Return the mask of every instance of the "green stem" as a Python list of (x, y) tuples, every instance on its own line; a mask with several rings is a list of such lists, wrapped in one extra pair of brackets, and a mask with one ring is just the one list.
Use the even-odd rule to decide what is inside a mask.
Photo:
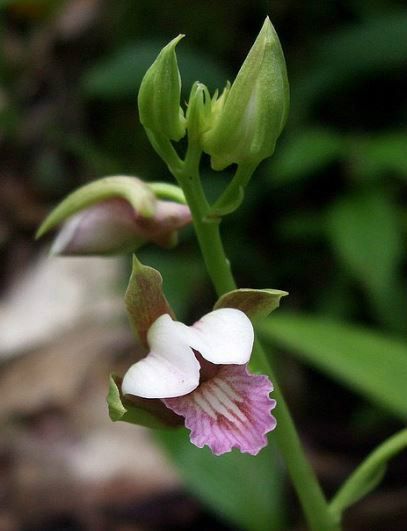
[(148, 138), (151, 144), (159, 156), (164, 160), (172, 174), (175, 175), (180, 172), (183, 166), (183, 162), (178, 155), (171, 142), (168, 138), (161, 134), (152, 131), (148, 129), (145, 129)]
[(238, 165), (236, 172), (231, 181), (221, 195), (210, 209), (207, 217), (219, 217), (230, 213), (236, 210), (242, 202), (244, 198), (244, 190), (252, 175), (257, 165), (250, 164), (252, 165)]
[(356, 469), (343, 484), (332, 500), (330, 506), (332, 512), (340, 516), (345, 509), (357, 501), (370, 491), (377, 483), (381, 478), (384, 466), (388, 461), (402, 450), (407, 447), (407, 429), (404, 429), (388, 439), (373, 451)]
[(315, 531), (340, 531), (340, 518), (330, 511), (328, 504), (313, 470), (310, 465), (304, 453), (298, 433), (283, 395), (265, 352), (259, 341), (257, 339), (254, 355), (254, 367), (258, 370), (268, 374), (274, 385), (273, 395), (278, 405), (274, 412), (277, 422), (275, 433), (277, 444), (284, 458), (288, 471), (306, 517), (310, 530)]
[[(276, 430), (276, 439), (280, 450), (284, 457), (290, 475), (304, 511), (309, 527), (313, 531), (339, 531), (340, 527), (336, 518), (330, 511), (328, 505), (313, 471), (306, 458), (289, 411), (280, 389), (276, 386), (274, 394), (278, 404), (276, 411), (278, 426)], [(208, 213), (210, 208), (203, 191), (199, 175), (200, 150), (190, 144), (182, 171), (175, 175), (182, 187), (193, 217), (193, 221), (203, 257), (209, 274), (219, 296), (236, 288), (236, 284), (231, 271), (229, 262), (225, 254), (219, 230), (219, 222), (208, 221)], [(253, 358), (256, 366), (271, 377), (272, 382), (276, 382), (273, 371), (259, 342), (257, 340)]]
[(184, 192), (185, 197), (190, 208), (193, 217), (194, 225), (197, 237), (208, 273), (218, 294), (233, 290), (236, 286), (231, 271), (229, 262), (225, 255), (219, 229), (219, 220), (211, 219), (207, 217), (210, 207), (205, 196), (202, 186), (199, 174), (199, 165), (201, 153), (200, 149), (190, 144), (187, 153), (183, 170), (174, 174), (178, 181)]

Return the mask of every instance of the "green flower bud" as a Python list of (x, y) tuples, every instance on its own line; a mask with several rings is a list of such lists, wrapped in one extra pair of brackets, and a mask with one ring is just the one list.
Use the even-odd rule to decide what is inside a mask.
[(226, 88), (221, 97), (212, 103), (213, 127), (203, 135), (202, 145), (204, 150), (210, 155), (213, 169), (220, 170), (233, 163), (253, 166), (272, 155), (277, 140), (285, 124), (289, 106), (289, 92), (287, 74), (283, 52), (277, 34), (267, 17), (256, 40), (230, 89)]
[(150, 130), (154, 133), (159, 133), (172, 140), (179, 141), (185, 134), (185, 119), (183, 111), (180, 105), (181, 81), (180, 74), (178, 68), (175, 47), (179, 41), (183, 38), (183, 35), (179, 35), (163, 48), (156, 59), (143, 78), (140, 88), (138, 98), (138, 103), (140, 120), (144, 127)]
[(191, 90), (186, 116), (187, 122), (188, 135), (189, 139), (193, 138), (198, 139), (204, 132), (210, 128), (211, 122), (211, 111), (212, 103), (209, 92), (206, 86), (199, 82), (195, 82)]

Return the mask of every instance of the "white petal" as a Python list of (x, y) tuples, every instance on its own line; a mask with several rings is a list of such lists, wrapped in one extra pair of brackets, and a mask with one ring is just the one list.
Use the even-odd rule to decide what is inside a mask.
[(183, 336), (183, 330), (166, 314), (158, 318), (153, 324), (149, 330), (147, 338), (151, 350), (145, 358), (131, 366), (125, 375), (122, 384), (122, 393), (147, 398), (166, 398), (182, 396), (192, 391), (198, 386), (200, 366), (192, 350)]
[(183, 327), (189, 330), (184, 332), (188, 339), (189, 345), (196, 350), (207, 360), (215, 364), (236, 364), (240, 365), (248, 362), (250, 358), (254, 340), (254, 333), (252, 324), (248, 317), (240, 310), (229, 308), (223, 308), (211, 312), (205, 315), (191, 327)]

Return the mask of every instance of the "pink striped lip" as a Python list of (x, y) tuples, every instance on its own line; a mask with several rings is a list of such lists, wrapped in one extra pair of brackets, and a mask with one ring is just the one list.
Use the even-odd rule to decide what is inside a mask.
[(166, 406), (176, 413), (185, 417), (185, 425), (190, 431), (191, 442), (200, 448), (207, 445), (215, 455), (220, 455), (237, 448), (242, 452), (256, 455), (267, 443), (266, 434), (274, 429), (276, 425), (276, 419), (271, 415), (271, 411), (275, 406), (276, 402), (268, 397), (273, 388), (269, 379), (265, 376), (252, 375), (247, 371), (246, 366), (231, 365), (220, 367), (216, 377), (200, 384), (197, 389), (185, 396), (163, 400)]
[(150, 350), (146, 357), (131, 366), (123, 378), (121, 393), (151, 399), (160, 399), (172, 411), (185, 418), (185, 425), (190, 431), (191, 442), (201, 448), (206, 445), (218, 456), (237, 448), (242, 452), (256, 455), (267, 443), (266, 434), (275, 428), (277, 420), (270, 414), (276, 403), (268, 396), (274, 388), (267, 376), (250, 374), (247, 369), (254, 341), (254, 332), (251, 322), (242, 311), (231, 308), (221, 308), (208, 313), (190, 327), (174, 320), (167, 313), (158, 317), (148, 330), (147, 339)]

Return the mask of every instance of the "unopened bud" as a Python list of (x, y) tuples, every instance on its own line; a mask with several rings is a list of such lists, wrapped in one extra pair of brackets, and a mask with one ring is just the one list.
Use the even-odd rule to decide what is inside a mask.
[(212, 104), (213, 126), (203, 136), (203, 149), (210, 155), (213, 169), (220, 170), (234, 163), (253, 166), (272, 155), (277, 140), (286, 122), (289, 104), (289, 90), (284, 55), (277, 34), (267, 17), (261, 30), (229, 91), (225, 91), (221, 98)]
[(106, 255), (124, 253), (138, 248), (145, 240), (138, 233), (134, 211), (129, 203), (122, 199), (111, 199), (92, 206), (74, 215), (63, 224), (55, 239), (51, 248), (51, 254), (58, 255)]
[(195, 82), (191, 90), (186, 116), (187, 122), (188, 135), (189, 139), (193, 138), (196, 139), (200, 138), (203, 133), (208, 130), (211, 124), (211, 110), (212, 104), (209, 92), (206, 86), (199, 82)]
[(130, 252), (150, 241), (164, 247), (170, 247), (177, 242), (177, 230), (191, 221), (191, 214), (188, 206), (171, 201), (157, 200), (152, 188), (146, 183), (135, 177), (120, 176), (101, 179), (82, 187), (71, 194), (49, 215), (38, 230), (37, 237), (58, 225), (63, 223), (51, 249), (52, 254), (73, 255), (106, 255)]
[(138, 214), (129, 203), (122, 199), (110, 199), (81, 211), (64, 223), (55, 240), (51, 249), (51, 254), (64, 255), (106, 255), (119, 254), (133, 251), (149, 241), (164, 247), (169, 247), (176, 243), (176, 230), (190, 222), (191, 218), (190, 212), (187, 206), (167, 201), (157, 201), (154, 216), (148, 219)]
[(175, 47), (183, 35), (179, 35), (163, 48), (155, 61), (145, 74), (140, 87), (138, 98), (138, 103), (140, 120), (144, 127), (150, 130), (154, 133), (159, 133), (172, 140), (179, 141), (185, 134), (185, 119), (183, 111), (180, 105), (181, 83), (180, 74), (178, 68)]

